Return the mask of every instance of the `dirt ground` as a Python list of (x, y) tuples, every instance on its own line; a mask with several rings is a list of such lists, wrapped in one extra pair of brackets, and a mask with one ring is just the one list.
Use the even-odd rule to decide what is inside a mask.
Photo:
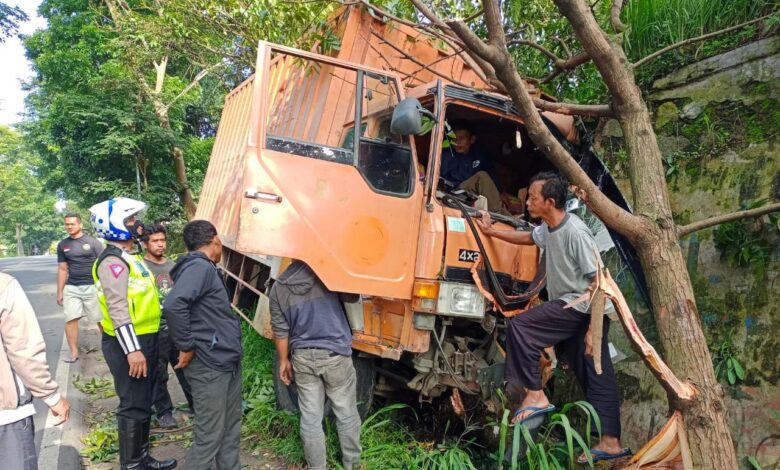
[[(80, 442), (79, 452), (85, 447), (82, 439), (89, 435), (90, 431), (115, 419), (113, 414), (119, 399), (114, 395), (111, 376), (100, 349), (100, 334), (96, 326), (82, 326), (80, 333), (80, 359), (77, 367), (72, 368), (71, 381), (77, 386), (72, 388), (71, 402), (75, 411), (83, 420), (82, 435), (70, 440)], [(190, 415), (177, 409), (174, 415), (180, 425), (177, 429), (164, 431), (153, 427), (151, 433), (152, 445), (151, 454), (158, 458), (174, 458), (178, 460), (178, 468), (186, 468), (186, 453), (191, 441), (192, 431), (192, 419)], [(253, 451), (249, 449), (248, 441), (252, 437), (243, 437), (241, 459), (242, 469), (252, 470), (261, 469), (283, 469), (287, 468), (282, 460), (269, 452), (257, 449)], [(98, 470), (114, 470), (120, 467), (115, 453), (111, 461), (99, 463), (90, 461), (88, 457), (82, 456), (82, 468)], [(171, 376), (167, 386), (175, 407), (187, 403), (172, 370), (169, 370)]]

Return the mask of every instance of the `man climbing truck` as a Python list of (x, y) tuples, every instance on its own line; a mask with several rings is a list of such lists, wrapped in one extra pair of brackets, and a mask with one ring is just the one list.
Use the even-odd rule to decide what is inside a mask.
[[(225, 248), (223, 262), (234, 307), (261, 335), (272, 338), (267, 294), (273, 282), (294, 258), (305, 262), (331, 291), (358, 294), (358, 302), (344, 304), (352, 333), (358, 379), (358, 401), (366, 410), (373, 394), (387, 395), (401, 388), (419, 392), (420, 400), (430, 400), (452, 389), (496, 407), (495, 392), (502, 384), (504, 356), (504, 315), (524, 310), (544, 285), (544, 273), (538, 272), (539, 254), (537, 247), (515, 245), (496, 239), (477, 240), (473, 223), (475, 194), (452, 186), (439, 178), (450, 123), (467, 122), (495, 170), (498, 188), (508, 197), (522, 193), (532, 175), (553, 167), (531, 143), (523, 122), (508, 97), (487, 91), (489, 87), (461, 56), (446, 48), (438, 50), (424, 33), (403, 25), (384, 22), (359, 7), (344, 7), (330, 23), (341, 39), (341, 48), (330, 56), (260, 42), (255, 74), (228, 94), (195, 217), (210, 220), (222, 235)], [(624, 207), (625, 203), (599, 160), (588, 150), (579, 155), (581, 165)], [(569, 148), (575, 146), (577, 133), (571, 117), (543, 112), (549, 126)], [(498, 227), (531, 230), (532, 226), (521, 217), (491, 214)], [(281, 406), (294, 406), (294, 395), (277, 379), (277, 397)], [(487, 269), (472, 269), (483, 256), (488, 258)], [(620, 253), (631, 253), (628, 245), (615, 238)], [(483, 279), (483, 291), (475, 284), (475, 275)], [(536, 97), (542, 93), (529, 84)]]

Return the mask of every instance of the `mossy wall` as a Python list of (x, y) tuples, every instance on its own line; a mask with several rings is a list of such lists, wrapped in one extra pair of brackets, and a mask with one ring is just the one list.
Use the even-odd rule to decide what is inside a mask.
[[(678, 223), (683, 224), (747, 207), (780, 201), (780, 38), (772, 37), (683, 68), (657, 81), (647, 93), (667, 174), (673, 210)], [(776, 215), (700, 231), (681, 241), (695, 288), (697, 303), (714, 361), (726, 392), (731, 431), (742, 463), (747, 468), (746, 456), (756, 456), (765, 468), (775, 468), (780, 459), (780, 239)], [(623, 394), (624, 443), (637, 449), (665, 423), (667, 410), (664, 393), (629, 346), (618, 325), (614, 324), (609, 339), (629, 357), (615, 364)], [(597, 146), (630, 201), (626, 156), (622, 148), (622, 131), (615, 120), (603, 125)], [(646, 335), (657, 345), (653, 319), (648, 311), (637, 306), (635, 314)]]

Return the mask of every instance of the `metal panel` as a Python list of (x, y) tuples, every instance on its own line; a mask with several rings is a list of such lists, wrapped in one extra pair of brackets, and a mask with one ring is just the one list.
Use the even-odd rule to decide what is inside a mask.
[(234, 246), (238, 235), (238, 216), (243, 198), (243, 179), (248, 138), (250, 111), (252, 103), (254, 76), (244, 82), (226, 97), (218, 131), (212, 151), (195, 218), (208, 220), (214, 223), (221, 237), (228, 246)]

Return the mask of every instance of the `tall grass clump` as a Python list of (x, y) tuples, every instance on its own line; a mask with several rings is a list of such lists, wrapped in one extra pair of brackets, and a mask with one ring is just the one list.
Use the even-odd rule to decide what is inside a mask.
[[(601, 436), (601, 427), (599, 418), (592, 406), (584, 400), (565, 404), (560, 411), (550, 415), (548, 423), (533, 433), (521, 423), (509, 429), (509, 411), (505, 410), (500, 427), (500, 442), (496, 458), (498, 470), (558, 469), (575, 468), (575, 461), (581, 453), (585, 454), (589, 466), (593, 466), (590, 449), (594, 444), (592, 436)], [(578, 431), (570, 414), (579, 411), (584, 419), (584, 432)], [(511, 441), (507, 441), (511, 432)]]
[(778, 10), (778, 2), (774, 0), (638, 0), (627, 2), (624, 8), (625, 24), (629, 27), (626, 37), (626, 50), (631, 59), (636, 60), (666, 46), (691, 38), (739, 24), (768, 14)]

